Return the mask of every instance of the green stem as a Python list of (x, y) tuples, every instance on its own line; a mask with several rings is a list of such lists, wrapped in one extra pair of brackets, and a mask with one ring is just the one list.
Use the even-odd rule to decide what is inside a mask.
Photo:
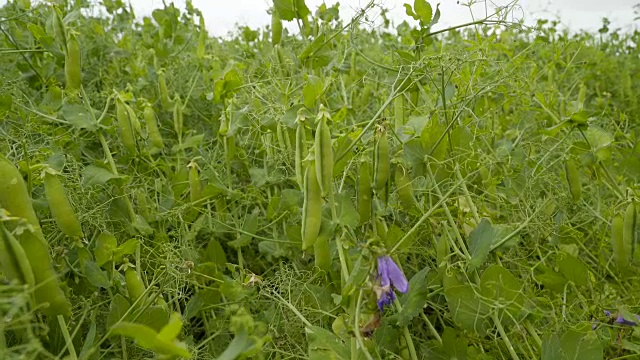
[(66, 324), (63, 315), (58, 315), (57, 318), (61, 331), (66, 343), (66, 346), (69, 351), (70, 359), (73, 360), (77, 360), (77, 357), (73, 342), (66, 326)]
[(442, 339), (439, 334), (426, 315), (421, 311), (420, 314), (423, 319), (426, 323), (429, 330), (435, 339), (441, 344), (442, 344)]
[(529, 333), (533, 338), (536, 343), (537, 347), (540, 352), (542, 348), (542, 342), (539, 336), (536, 331), (533, 327), (530, 321), (526, 320), (525, 322), (524, 320), (524, 326)]
[[(403, 334), (408, 347), (411, 358), (411, 360), (418, 360), (417, 355), (414, 344), (413, 343), (412, 338), (407, 326), (403, 326)], [(394, 303), (394, 304), (398, 312), (402, 311), (402, 307), (397, 297)]]
[(493, 311), (495, 312), (492, 312), (492, 317), (500, 335), (505, 343), (510, 354), (513, 360), (519, 360), (519, 358), (502, 325), (497, 315), (497, 311)]
[[(359, 318), (360, 308), (362, 301), (363, 293), (363, 289), (360, 290), (355, 309), (354, 320), (354, 326), (355, 338), (357, 342), (362, 349), (364, 353), (367, 360), (374, 360), (370, 354), (365, 346), (364, 342), (360, 333), (359, 327)], [(353, 346), (352, 347), (352, 359), (354, 357)]]

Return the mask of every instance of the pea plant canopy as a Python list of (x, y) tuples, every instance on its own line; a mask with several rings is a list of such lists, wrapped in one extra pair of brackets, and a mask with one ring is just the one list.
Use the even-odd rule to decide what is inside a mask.
[(10, 0), (0, 10), (0, 356), (4, 359), (364, 359), (628, 359), (640, 357), (640, 264), (637, 218), (640, 177), (640, 33), (610, 29), (607, 18), (598, 32), (569, 33), (558, 21), (516, 22), (515, 2), (470, 23), (444, 29), (436, 26), (442, 16), (437, 3), (417, 0), (406, 3), (406, 22), (392, 26), (385, 10), (371, 1), (350, 20), (341, 20), (339, 4), (310, 9), (303, 0), (272, 0), (271, 24), (262, 29), (240, 27), (228, 38), (209, 37), (202, 13), (187, 0), (184, 10), (169, 3), (140, 19), (124, 1)]

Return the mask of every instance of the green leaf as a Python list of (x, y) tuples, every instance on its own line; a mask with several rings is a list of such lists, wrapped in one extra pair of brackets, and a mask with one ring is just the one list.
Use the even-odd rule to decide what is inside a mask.
[(179, 335), (182, 328), (182, 316), (178, 313), (173, 313), (170, 318), (168, 324), (164, 326), (158, 334), (158, 338), (165, 341), (173, 341)]
[(244, 330), (237, 334), (234, 338), (224, 351), (216, 360), (235, 360), (254, 347), (255, 341), (253, 338), (248, 336), (247, 332)]
[(421, 312), (427, 301), (428, 289), (426, 285), (426, 276), (429, 268), (424, 268), (412, 277), (409, 282), (409, 292), (401, 297), (402, 310), (397, 315), (398, 320), (397, 325), (401, 327), (409, 325), (410, 321)]
[(496, 232), (491, 223), (488, 219), (482, 218), (477, 227), (470, 232), (469, 238), (471, 257), (469, 264), (471, 270), (475, 269), (484, 264), (489, 253), (492, 245), (496, 237)]
[(457, 337), (454, 328), (446, 327), (442, 335), (442, 345), (443, 353), (447, 355), (446, 359), (467, 360), (467, 350), (468, 342), (466, 337)]
[(220, 268), (224, 267), (227, 262), (226, 255), (223, 248), (217, 240), (212, 238), (209, 242), (206, 248), (205, 253), (205, 259), (214, 263)]
[(345, 301), (355, 290), (359, 286), (364, 282), (369, 272), (370, 267), (363, 258), (363, 255), (361, 254), (356, 261), (351, 272), (347, 281), (343, 288), (342, 293), (342, 297)]
[(313, 75), (306, 75), (305, 78), (306, 82), (303, 88), (303, 102), (305, 106), (309, 109), (315, 108), (316, 102), (318, 98), (322, 94), (323, 88), (323, 84), (322, 80), (318, 77)]
[(345, 193), (339, 193), (336, 197), (337, 208), (336, 210), (338, 223), (351, 228), (355, 228), (359, 225), (360, 221), (360, 217), (358, 212), (353, 204), (351, 197)]
[[(243, 223), (242, 230), (248, 233), (255, 234), (258, 229), (259, 213), (259, 209), (255, 209), (252, 213), (246, 216)], [(228, 244), (235, 248), (239, 248), (250, 244), (253, 237), (247, 234), (243, 233), (238, 233), (238, 239), (230, 242)]]
[(267, 182), (268, 177), (267, 170), (263, 168), (258, 168), (254, 167), (249, 169), (249, 174), (253, 185), (258, 188), (264, 186)]
[[(529, 313), (525, 307), (525, 297), (521, 288), (521, 281), (519, 280), (505, 268), (499, 265), (492, 265), (483, 272), (480, 281), (481, 294), (484, 298), (493, 299), (492, 305), (496, 307), (504, 326), (512, 325), (516, 322), (521, 320)], [(502, 311), (507, 311), (510, 316), (502, 316)]]
[(113, 253), (113, 261), (116, 263), (120, 263), (125, 255), (130, 255), (134, 254), (140, 242), (136, 239), (130, 239), (115, 249)]
[(493, 326), (489, 316), (491, 309), (488, 304), (481, 300), (472, 286), (468, 284), (461, 284), (454, 276), (445, 276), (443, 280), (445, 297), (454, 322), (463, 329), (474, 332), (479, 335), (485, 335), (489, 329)]
[(3, 113), (11, 111), (12, 106), (13, 102), (13, 98), (11, 94), (5, 93), (1, 94), (0, 95), (0, 113)]
[(339, 359), (346, 360), (350, 359), (350, 350), (342, 340), (333, 333), (318, 326), (307, 326), (305, 329), (307, 340), (310, 359)]
[(106, 169), (96, 166), (90, 165), (85, 168), (82, 171), (83, 180), (82, 181), (83, 186), (87, 186), (102, 185), (114, 179), (120, 179), (125, 177), (121, 175), (115, 175), (110, 171)]
[(85, 260), (85, 275), (87, 276), (87, 280), (93, 285), (97, 287), (105, 288), (106, 289), (112, 286), (106, 273), (93, 261)]
[(110, 301), (110, 309), (107, 318), (106, 324), (107, 328), (111, 328), (115, 324), (122, 319), (125, 314), (130, 308), (130, 304), (125, 297), (120, 294), (116, 294)]
[(103, 232), (97, 238), (95, 247), (94, 252), (94, 256), (96, 260), (97, 265), (101, 266), (108, 262), (112, 259), (114, 250), (117, 248), (117, 239), (111, 233), (107, 232)]
[(566, 253), (560, 253), (559, 258), (556, 263), (560, 273), (569, 281), (571, 281), (577, 286), (588, 286), (589, 280), (589, 273), (588, 269), (584, 263), (579, 259), (573, 256)]
[(297, 14), (294, 8), (293, 0), (273, 0), (275, 10), (276, 10), (279, 16), (282, 20), (291, 21), (295, 18)]
[(414, 12), (410, 4), (405, 3), (405, 4), (402, 5), (405, 7), (405, 11), (407, 15), (412, 17), (413, 19), (418, 20), (419, 20), (419, 18)]
[(166, 326), (169, 320), (169, 313), (167, 309), (163, 306), (155, 305), (156, 306), (151, 306), (140, 313), (135, 322), (148, 326), (156, 331), (160, 331), (164, 326)]
[(595, 332), (589, 331), (583, 331), (569, 330), (562, 334), (548, 334), (543, 338), (542, 351), (542, 360), (572, 360), (576, 359), (585, 360), (603, 360), (603, 347)]
[(60, 115), (73, 126), (79, 129), (86, 129), (90, 131), (95, 131), (98, 129), (98, 125), (96, 121), (91, 117), (89, 113), (84, 106), (79, 105), (75, 104), (63, 104), (63, 105), (60, 111)]
[(423, 0), (415, 0), (413, 8), (415, 13), (424, 24), (430, 24), (432, 19), (433, 11), (431, 5), (427, 1)]

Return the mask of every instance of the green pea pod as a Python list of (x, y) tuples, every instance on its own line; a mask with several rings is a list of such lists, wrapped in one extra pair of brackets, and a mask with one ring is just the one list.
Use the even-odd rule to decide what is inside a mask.
[(314, 255), (315, 265), (320, 269), (328, 273), (330, 272), (331, 268), (331, 257), (330, 250), (329, 241), (332, 237), (334, 233), (335, 227), (331, 221), (323, 219), (321, 225), (318, 237), (314, 245)]
[(201, 199), (202, 191), (202, 186), (200, 180), (197, 163), (193, 159), (188, 166), (189, 168), (189, 177), (190, 199), (191, 203), (195, 203)]
[(333, 166), (334, 166), (332, 145), (331, 142), (331, 133), (326, 121), (325, 112), (321, 109), (315, 136), (315, 144), (314, 148), (315, 152), (315, 160), (316, 172), (322, 196), (326, 196), (332, 191), (333, 177)]
[(182, 104), (179, 96), (176, 96), (174, 101), (173, 118), (174, 124), (174, 128), (179, 139), (183, 138), (182, 137), (183, 125), (183, 115)]
[(370, 166), (368, 161), (364, 161), (360, 166), (358, 180), (357, 197), (358, 207), (358, 211), (360, 216), (360, 220), (361, 224), (367, 223), (371, 219), (372, 203), (372, 194), (371, 183)]
[(374, 149), (374, 178), (375, 190), (379, 192), (384, 189), (385, 186), (388, 181), (390, 174), (390, 157), (388, 140), (386, 134), (386, 129), (380, 128), (378, 132)]
[(631, 258), (633, 258), (635, 249), (636, 237), (636, 208), (633, 200), (628, 206), (625, 212), (623, 230), (623, 237), (624, 249), (626, 253), (630, 255)]
[(306, 169), (304, 189), (303, 193), (304, 197), (302, 216), (302, 249), (303, 251), (314, 245), (318, 237), (322, 221), (322, 199), (321, 192), (317, 177), (315, 164), (312, 162)]
[(413, 191), (412, 180), (410, 175), (407, 169), (401, 164), (397, 164), (395, 171), (395, 184), (397, 189), (397, 193), (401, 204), (406, 210), (412, 210), (415, 206), (415, 200), (413, 195)]
[(158, 85), (162, 107), (166, 110), (171, 109), (172, 105), (171, 101), (169, 97), (168, 88), (166, 82), (165, 75), (163, 70), (159, 70), (161, 71), (158, 71)]
[(356, 81), (358, 77), (356, 57), (356, 53), (354, 50), (351, 54), (350, 63), (349, 76), (352, 83)]
[(303, 160), (307, 157), (306, 131), (303, 120), (299, 120), (297, 124), (296, 135), (295, 161), (296, 179), (301, 189), (303, 189), (304, 185)]
[(287, 70), (288, 65), (286, 59), (286, 57), (282, 48), (280, 45), (275, 45), (274, 48), (275, 48), (278, 61), (280, 70), (282, 76), (287, 77), (288, 75), (288, 68)]
[(580, 200), (582, 191), (581, 187), (581, 183), (580, 174), (578, 169), (575, 163), (572, 159), (567, 159), (565, 166), (565, 170), (567, 182), (568, 182), (571, 195), (574, 202), (578, 202)]
[(628, 254), (625, 250), (624, 235), (624, 217), (617, 215), (612, 219), (611, 229), (612, 227), (611, 243), (613, 250), (613, 255), (615, 263), (618, 269), (621, 270), (625, 269), (629, 264), (629, 260)]
[(66, 56), (67, 53), (67, 36), (66, 31), (60, 10), (57, 6), (52, 6), (52, 19), (54, 31), (54, 36), (61, 46)]
[(125, 281), (130, 298), (133, 303), (142, 297), (142, 302), (146, 301), (145, 293), (145, 286), (142, 280), (135, 269), (129, 266), (125, 271)]
[(31, 286), (35, 286), (36, 284), (35, 278), (27, 256), (23, 248), (18, 241), (5, 226), (4, 224), (0, 223), (0, 265), (2, 266), (3, 272), (11, 278), (19, 280), (22, 283)]
[(138, 134), (142, 134), (142, 128), (139, 120), (134, 110), (127, 103), (123, 103), (129, 117), (130, 122), (134, 131)]
[(401, 94), (402, 95), (398, 96), (394, 99), (394, 112), (395, 128), (396, 130), (403, 126), (405, 121), (404, 102), (404, 96)]
[(43, 314), (51, 316), (60, 315), (71, 316), (70, 305), (59, 285), (48, 250), (48, 246), (42, 232), (37, 218), (25, 183), (17, 168), (4, 157), (0, 155), (0, 208), (3, 208), (13, 216), (25, 219), (30, 228), (23, 228), (21, 233), (16, 236), (26, 255), (35, 278), (36, 286), (34, 290), (36, 305), (50, 304), (42, 308)]
[(144, 110), (144, 117), (151, 145), (158, 149), (164, 149), (164, 142), (159, 130), (157, 123), (157, 118), (152, 106), (146, 106)]
[(276, 45), (280, 43), (282, 37), (282, 33), (283, 29), (282, 22), (276, 11), (272, 11), (271, 25), (272, 35), (271, 37), (273, 46), (274, 45)]
[(75, 36), (72, 33), (69, 37), (67, 44), (67, 53), (65, 59), (65, 66), (66, 88), (71, 91), (78, 91), (81, 87), (82, 76), (81, 71), (81, 51), (80, 46)]
[(116, 118), (118, 125), (118, 132), (124, 147), (126, 151), (132, 154), (136, 154), (136, 143), (135, 139), (134, 132), (126, 107), (122, 100), (118, 99), (116, 102)]
[(196, 51), (196, 55), (198, 59), (203, 59), (205, 54), (206, 45), (207, 37), (207, 33), (205, 25), (204, 17), (200, 14), (199, 25), (199, 30), (200, 32), (198, 44)]
[(53, 219), (64, 234), (70, 237), (82, 238), (83, 234), (81, 225), (71, 204), (68, 198), (65, 190), (59, 178), (55, 174), (45, 171), (44, 176), (44, 187), (45, 193)]

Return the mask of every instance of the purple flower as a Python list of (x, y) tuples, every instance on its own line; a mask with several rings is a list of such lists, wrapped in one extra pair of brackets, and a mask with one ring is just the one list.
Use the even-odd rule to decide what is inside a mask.
[(631, 326), (635, 326), (638, 324), (635, 322), (630, 320), (626, 320), (622, 315), (618, 315), (617, 319), (614, 321), (618, 324), (626, 325)]
[(407, 280), (404, 274), (393, 260), (389, 256), (386, 255), (378, 257), (378, 274), (380, 281), (380, 286), (376, 288), (378, 300), (378, 305), (381, 311), (383, 311), (385, 306), (390, 305), (395, 299), (395, 294), (393, 288), (394, 288), (402, 293), (406, 293), (408, 291), (409, 285)]
[(607, 310), (604, 310), (604, 312), (605, 316), (609, 317), (611, 316), (611, 312)]

